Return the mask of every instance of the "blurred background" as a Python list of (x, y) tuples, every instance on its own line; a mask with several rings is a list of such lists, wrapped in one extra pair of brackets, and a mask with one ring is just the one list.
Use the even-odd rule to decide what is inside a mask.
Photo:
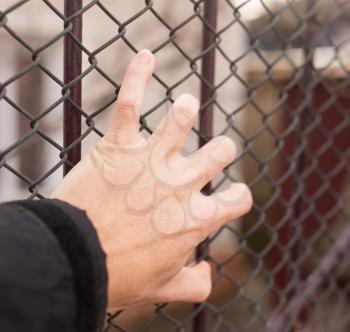
[[(123, 74), (133, 54), (144, 47), (152, 50), (156, 58), (156, 70), (147, 93), (141, 121), (142, 133), (147, 137), (165, 114), (174, 99), (186, 91), (202, 99), (202, 114), (212, 110), (211, 135), (203, 133), (199, 124), (192, 130), (183, 152), (188, 154), (198, 148), (200, 138), (225, 134), (234, 139), (238, 147), (237, 160), (214, 181), (209, 191), (221, 190), (233, 181), (246, 181), (253, 190), (255, 205), (253, 211), (243, 220), (234, 221), (209, 239), (202, 254), (213, 265), (214, 291), (209, 301), (199, 306), (178, 304), (140, 307), (109, 315), (106, 331), (267, 331), (267, 321), (293, 298), (297, 288), (320, 264), (321, 260), (332, 248), (349, 223), (349, 197), (350, 87), (349, 71), (350, 1), (338, 0), (216, 0), (204, 1), (84, 0), (78, 16), (82, 19), (82, 41), (76, 40), (82, 55), (82, 74), (80, 78), (82, 103), (75, 111), (81, 114), (82, 133), (79, 138), (83, 155), (95, 144), (108, 125)], [(64, 40), (71, 37), (68, 23), (75, 20), (65, 14), (64, 0), (1, 0), (0, 8), (0, 200), (47, 197), (62, 178), (63, 121), (64, 105), (67, 101), (66, 90), (72, 87), (64, 78), (64, 64), (75, 61), (64, 54)], [(332, 271), (294, 319), (291, 331), (349, 331), (349, 257), (345, 256), (336, 263)], [(209, 66), (215, 70), (213, 80), (209, 82), (202, 65), (208, 55), (212, 57)], [(205, 8), (215, 9), (216, 27), (205, 15)], [(211, 41), (209, 46), (202, 42), (205, 34)], [(203, 96), (203, 87), (209, 90), (209, 96)]]

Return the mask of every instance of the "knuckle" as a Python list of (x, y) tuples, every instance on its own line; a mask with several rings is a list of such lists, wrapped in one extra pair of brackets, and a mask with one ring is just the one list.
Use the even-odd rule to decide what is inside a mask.
[(195, 114), (191, 108), (184, 105), (176, 105), (175, 107), (174, 105), (173, 118), (174, 122), (180, 126), (180, 127), (184, 127), (185, 126), (189, 123), (192, 123), (195, 118)]
[(136, 100), (135, 96), (130, 95), (126, 94), (127, 95), (120, 96), (120, 98), (118, 98), (118, 110), (121, 111), (127, 111), (132, 110), (134, 109), (136, 104)]
[(189, 211), (192, 218), (191, 226), (192, 224), (192, 229), (197, 236), (197, 240), (200, 242), (206, 238), (210, 232), (211, 225), (217, 217), (217, 207), (215, 203), (211, 198), (200, 193), (198, 196), (193, 196), (191, 202), (190, 208), (191, 210)]
[(144, 70), (141, 69), (139, 65), (135, 64), (132, 63), (129, 67), (127, 73), (127, 78), (130, 80), (138, 80), (143, 79), (144, 75)]

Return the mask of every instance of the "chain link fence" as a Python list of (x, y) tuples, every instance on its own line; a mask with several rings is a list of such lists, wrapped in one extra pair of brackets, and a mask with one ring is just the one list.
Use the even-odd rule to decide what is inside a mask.
[(350, 75), (350, 0), (180, 0), (171, 2), (166, 0), (60, 0), (2, 0), (0, 6), (0, 164), (0, 200), (24, 198), (33, 199), (46, 197), (85, 152), (102, 136), (117, 96), (122, 75), (131, 56), (141, 48), (150, 48), (155, 55), (157, 64), (139, 127), (147, 137), (166, 112), (169, 105), (182, 92), (191, 92), (201, 99), (201, 115), (198, 125), (193, 129), (185, 148), (189, 153), (217, 135), (224, 134), (233, 138), (239, 147), (236, 161), (204, 189), (208, 193), (220, 190), (233, 181), (247, 181), (253, 192), (255, 204), (250, 215), (221, 229), (198, 248), (195, 256), (207, 259), (213, 267), (213, 293), (207, 302), (196, 305), (178, 303), (139, 307), (107, 314), (105, 331), (241, 331), (349, 331), (350, 274), (348, 253), (350, 248), (350, 181)]

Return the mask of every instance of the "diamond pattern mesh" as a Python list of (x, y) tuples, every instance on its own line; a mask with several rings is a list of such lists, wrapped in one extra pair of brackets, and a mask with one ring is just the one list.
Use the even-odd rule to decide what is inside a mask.
[(107, 315), (105, 331), (307, 331), (346, 331), (350, 330), (349, 308), (350, 277), (348, 250), (350, 246), (349, 214), (350, 132), (350, 39), (350, 2), (345, 0), (180, 0), (176, 1), (156, 0), (75, 0), (67, 1), (45, 0), (2, 0), (0, 6), (0, 160), (0, 200), (25, 198), (34, 199), (46, 198), (62, 177), (103, 134), (118, 94), (120, 81), (131, 55), (143, 48), (150, 48), (156, 57), (157, 65), (148, 93), (140, 122), (140, 131), (148, 137), (176, 97), (185, 92), (193, 93), (201, 99), (201, 118), (189, 137), (183, 152), (192, 152), (214, 136), (223, 134), (232, 137), (239, 147), (236, 161), (205, 189), (208, 193), (225, 188), (232, 181), (246, 181), (252, 189), (255, 203), (252, 212), (241, 220), (230, 223), (203, 243), (197, 251), (197, 257), (208, 259), (213, 268), (213, 293), (207, 302), (199, 304), (163, 304), (134, 308)]

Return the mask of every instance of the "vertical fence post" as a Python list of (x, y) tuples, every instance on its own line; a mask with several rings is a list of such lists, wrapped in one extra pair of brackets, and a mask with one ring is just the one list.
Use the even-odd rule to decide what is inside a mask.
[[(76, 141), (81, 136), (81, 114), (79, 108), (81, 108), (81, 98), (82, 94), (81, 85), (81, 79), (69, 88), (70, 93), (68, 98), (64, 101), (63, 136), (63, 147), (66, 148)], [(69, 34), (66, 34), (64, 38), (64, 82), (65, 86), (81, 74), (82, 70), (82, 51), (79, 46)], [(81, 157), (81, 144), (77, 143), (73, 148), (68, 151), (68, 156), (67, 161), (64, 165), (64, 175), (68, 173), (74, 165), (78, 163)], [(66, 19), (68, 19), (82, 8), (82, 0), (65, 0), (64, 5), (64, 12)], [(80, 42), (82, 39), (82, 14), (66, 22), (66, 24), (71, 25), (71, 32)]]
[[(306, 189), (303, 176), (306, 167), (307, 139), (307, 134), (306, 130), (311, 120), (309, 114), (313, 107), (314, 89), (309, 87), (313, 79), (313, 57), (315, 45), (314, 15), (310, 15), (318, 0), (306, 0), (304, 10), (306, 14), (304, 23), (306, 26), (305, 30), (301, 36), (301, 46), (298, 45), (303, 52), (304, 57), (303, 72), (301, 78), (296, 87), (289, 90), (286, 105), (295, 112), (298, 111), (295, 116), (297, 116), (299, 121), (292, 134), (287, 136), (284, 141), (284, 148), (283, 152), (287, 155), (293, 153), (292, 158), (295, 167), (292, 174), (287, 181), (282, 184), (282, 191), (284, 196), (297, 195), (295, 202), (292, 206), (292, 214), (284, 225), (278, 229), (277, 233), (279, 246), (286, 250), (288, 255), (288, 262), (285, 262), (280, 270), (275, 276), (275, 287), (285, 290), (289, 287), (290, 289), (286, 295), (288, 302), (293, 295), (296, 288), (301, 281), (299, 272), (292, 274), (290, 266), (295, 265), (298, 260), (300, 254), (299, 241), (303, 233), (304, 226), (301, 218), (303, 211), (303, 194)], [(285, 114), (284, 125), (286, 129), (289, 126), (288, 119)], [(298, 237), (293, 245), (289, 245), (294, 236)], [(283, 255), (279, 254), (278, 260), (281, 260)]]
[[(306, 103), (299, 116), (299, 124), (296, 129), (297, 143), (301, 152), (296, 161), (296, 174), (295, 178), (297, 182), (296, 191), (297, 191), (301, 180), (307, 167), (307, 151), (309, 143), (309, 138), (307, 133), (307, 129), (311, 121), (310, 112), (314, 107), (315, 88), (310, 88), (313, 78), (315, 39), (316, 33), (314, 23), (314, 13), (307, 19), (307, 28), (303, 37), (303, 43), (304, 63), (303, 74), (299, 93), (301, 102)], [(302, 238), (305, 232), (308, 228), (309, 223), (307, 219), (302, 219), (303, 207), (303, 194), (307, 189), (307, 180), (302, 180), (303, 182), (297, 199), (293, 207), (293, 216), (294, 230)], [(305, 274), (303, 266), (296, 266), (297, 270), (295, 277), (295, 286), (293, 287), (291, 297), (295, 294), (297, 287), (301, 282)], [(300, 254), (300, 237), (291, 251), (291, 258), (294, 265), (298, 261)], [(306, 3), (306, 11), (309, 16), (315, 5), (317, 0), (308, 0)], [(307, 319), (307, 311), (305, 307), (296, 319), (303, 321)], [(296, 325), (293, 330), (297, 330)]]
[[(202, 76), (201, 87), (201, 104), (202, 108), (199, 125), (199, 131), (200, 135), (199, 142), (199, 146), (202, 146), (208, 142), (213, 136), (213, 108), (215, 77), (215, 49), (214, 45), (216, 41), (216, 35), (215, 35), (217, 19), (217, 0), (205, 0), (204, 5), (204, 19), (207, 25), (203, 24), (202, 51), (204, 55), (202, 59), (201, 76)], [(206, 319), (206, 310), (200, 304), (195, 306), (195, 309), (200, 311), (194, 318), (193, 329), (194, 332), (205, 332), (207, 328)], [(203, 242), (196, 250), (196, 258), (200, 259), (205, 256), (208, 249), (207, 243)], [(210, 183), (204, 187), (203, 192), (205, 193), (209, 193), (211, 189)]]

